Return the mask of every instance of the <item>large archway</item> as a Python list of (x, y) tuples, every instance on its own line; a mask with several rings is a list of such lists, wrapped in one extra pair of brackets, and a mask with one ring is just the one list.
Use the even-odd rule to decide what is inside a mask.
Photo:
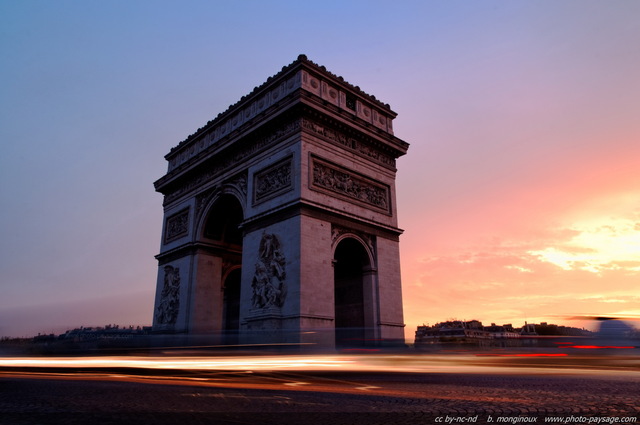
[(235, 196), (229, 194), (225, 194), (218, 198), (212, 206), (207, 218), (204, 229), (204, 238), (214, 241), (218, 244), (224, 245), (231, 250), (241, 250), (243, 236), (240, 226), (243, 220), (243, 211), (242, 206)]
[(220, 273), (218, 278), (220, 295), (211, 300), (215, 304), (214, 309), (218, 311), (216, 320), (218, 324), (216, 328), (222, 333), (222, 342), (229, 344), (237, 343), (240, 326), (241, 262), (242, 264), (243, 232), (241, 226), (244, 218), (243, 209), (241, 204), (236, 197), (230, 194), (224, 194), (215, 200), (210, 208), (204, 224), (202, 241), (206, 244), (208, 251), (217, 258), (220, 264), (220, 268), (216, 269), (216, 273)]
[(372, 307), (366, 303), (365, 284), (364, 286), (365, 271), (371, 268), (370, 259), (362, 243), (354, 238), (346, 238), (339, 242), (335, 250), (334, 259), (334, 288), (335, 310), (335, 343), (337, 347), (354, 346), (365, 346), (367, 333), (365, 315)]

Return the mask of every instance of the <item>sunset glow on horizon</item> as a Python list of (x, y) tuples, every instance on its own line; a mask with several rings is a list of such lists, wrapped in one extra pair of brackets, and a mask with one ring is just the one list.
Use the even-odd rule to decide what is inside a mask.
[(0, 68), (0, 192), (4, 203), (0, 211), (0, 287), (0, 336), (30, 336), (84, 326), (151, 325), (162, 223), (162, 196), (154, 191), (153, 182), (166, 172), (165, 154), (178, 143), (302, 54), (389, 105), (398, 115), (394, 122), (394, 134), (411, 145), (407, 155), (398, 159), (396, 183), (404, 307), (406, 341), (412, 342), (416, 326), (455, 318), (518, 325), (543, 321), (580, 327), (591, 325), (572, 317), (605, 316), (640, 318), (640, 49), (640, 2), (632, 1), (408, 1), (395, 4), (374, 0), (327, 2), (321, 7), (296, 1), (218, 1), (89, 3), (73, 0), (61, 3), (0, 1), (0, 47), (5, 58)]

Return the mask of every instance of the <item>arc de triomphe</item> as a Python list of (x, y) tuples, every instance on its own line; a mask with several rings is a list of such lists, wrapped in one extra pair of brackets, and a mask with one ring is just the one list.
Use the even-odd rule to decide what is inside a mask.
[(166, 156), (169, 171), (155, 183), (156, 190), (164, 195), (164, 217), (153, 323), (154, 332), (210, 336), (226, 343), (310, 343), (324, 346), (365, 345), (404, 339), (399, 250), (395, 185), (396, 159), (407, 152), (408, 144), (393, 135), (392, 122), (397, 115), (386, 105), (301, 55), (296, 60), (176, 146)]

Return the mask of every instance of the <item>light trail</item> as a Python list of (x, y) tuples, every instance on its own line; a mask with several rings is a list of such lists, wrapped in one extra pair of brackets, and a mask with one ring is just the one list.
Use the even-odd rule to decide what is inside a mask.
[(241, 373), (290, 371), (365, 372), (469, 373), (522, 373), (526, 369), (540, 373), (561, 369), (565, 371), (579, 370), (583, 373), (595, 373), (599, 370), (614, 372), (618, 370), (633, 373), (640, 373), (640, 366), (637, 356), (613, 356), (595, 355), (591, 356), (569, 355), (565, 353), (504, 353), (476, 353), (445, 355), (441, 354), (365, 354), (236, 356), (213, 357), (195, 356), (147, 357), (135, 356), (55, 357), (0, 357), (0, 368), (6, 372), (29, 369), (35, 371), (54, 370), (58, 373), (74, 373), (82, 371), (125, 369), (205, 372), (210, 373), (216, 371)]
[(264, 357), (260, 356), (248, 357), (161, 357), (154, 358), (139, 357), (110, 356), (112, 357), (68, 357), (62, 358), (50, 357), (28, 358), (0, 358), (0, 367), (76, 368), (129, 368), (152, 369), (203, 370), (230, 370), (234, 371), (243, 370), (259, 371), (288, 369), (293, 370), (300, 370), (339, 369), (353, 365), (353, 360), (335, 357), (319, 356), (274, 356)]

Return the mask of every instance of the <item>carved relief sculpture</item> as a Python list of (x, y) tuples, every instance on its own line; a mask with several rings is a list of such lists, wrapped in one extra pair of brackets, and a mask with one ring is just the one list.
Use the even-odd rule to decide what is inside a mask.
[(260, 309), (272, 307), (282, 307), (286, 296), (286, 285), (285, 258), (281, 252), (279, 238), (274, 234), (263, 233), (259, 248), (259, 260), (255, 266), (255, 273), (252, 282), (252, 304), (253, 308)]
[(381, 184), (377, 185), (364, 178), (357, 176), (333, 166), (330, 166), (314, 159), (313, 166), (313, 185), (347, 197), (349, 198), (383, 210), (389, 213), (389, 189)]
[(210, 188), (203, 192), (198, 194), (195, 198), (196, 202), (195, 213), (195, 223), (199, 222), (206, 209), (214, 195), (219, 189), (218, 187)]
[(165, 239), (166, 243), (172, 241), (187, 235), (188, 234), (189, 216), (189, 209), (187, 208), (172, 216), (167, 219), (166, 228)]
[(172, 325), (176, 323), (179, 310), (179, 299), (180, 281), (179, 268), (175, 268), (171, 266), (164, 266), (164, 285), (161, 294), (161, 301), (157, 308), (156, 315), (157, 323), (162, 324)]
[(278, 164), (256, 174), (254, 186), (254, 201), (257, 202), (270, 198), (286, 191), (292, 188), (292, 162), (290, 158), (285, 161)]
[(233, 186), (241, 193), (245, 195), (247, 194), (247, 178), (245, 174), (246, 173), (243, 173), (236, 176), (227, 183)]

